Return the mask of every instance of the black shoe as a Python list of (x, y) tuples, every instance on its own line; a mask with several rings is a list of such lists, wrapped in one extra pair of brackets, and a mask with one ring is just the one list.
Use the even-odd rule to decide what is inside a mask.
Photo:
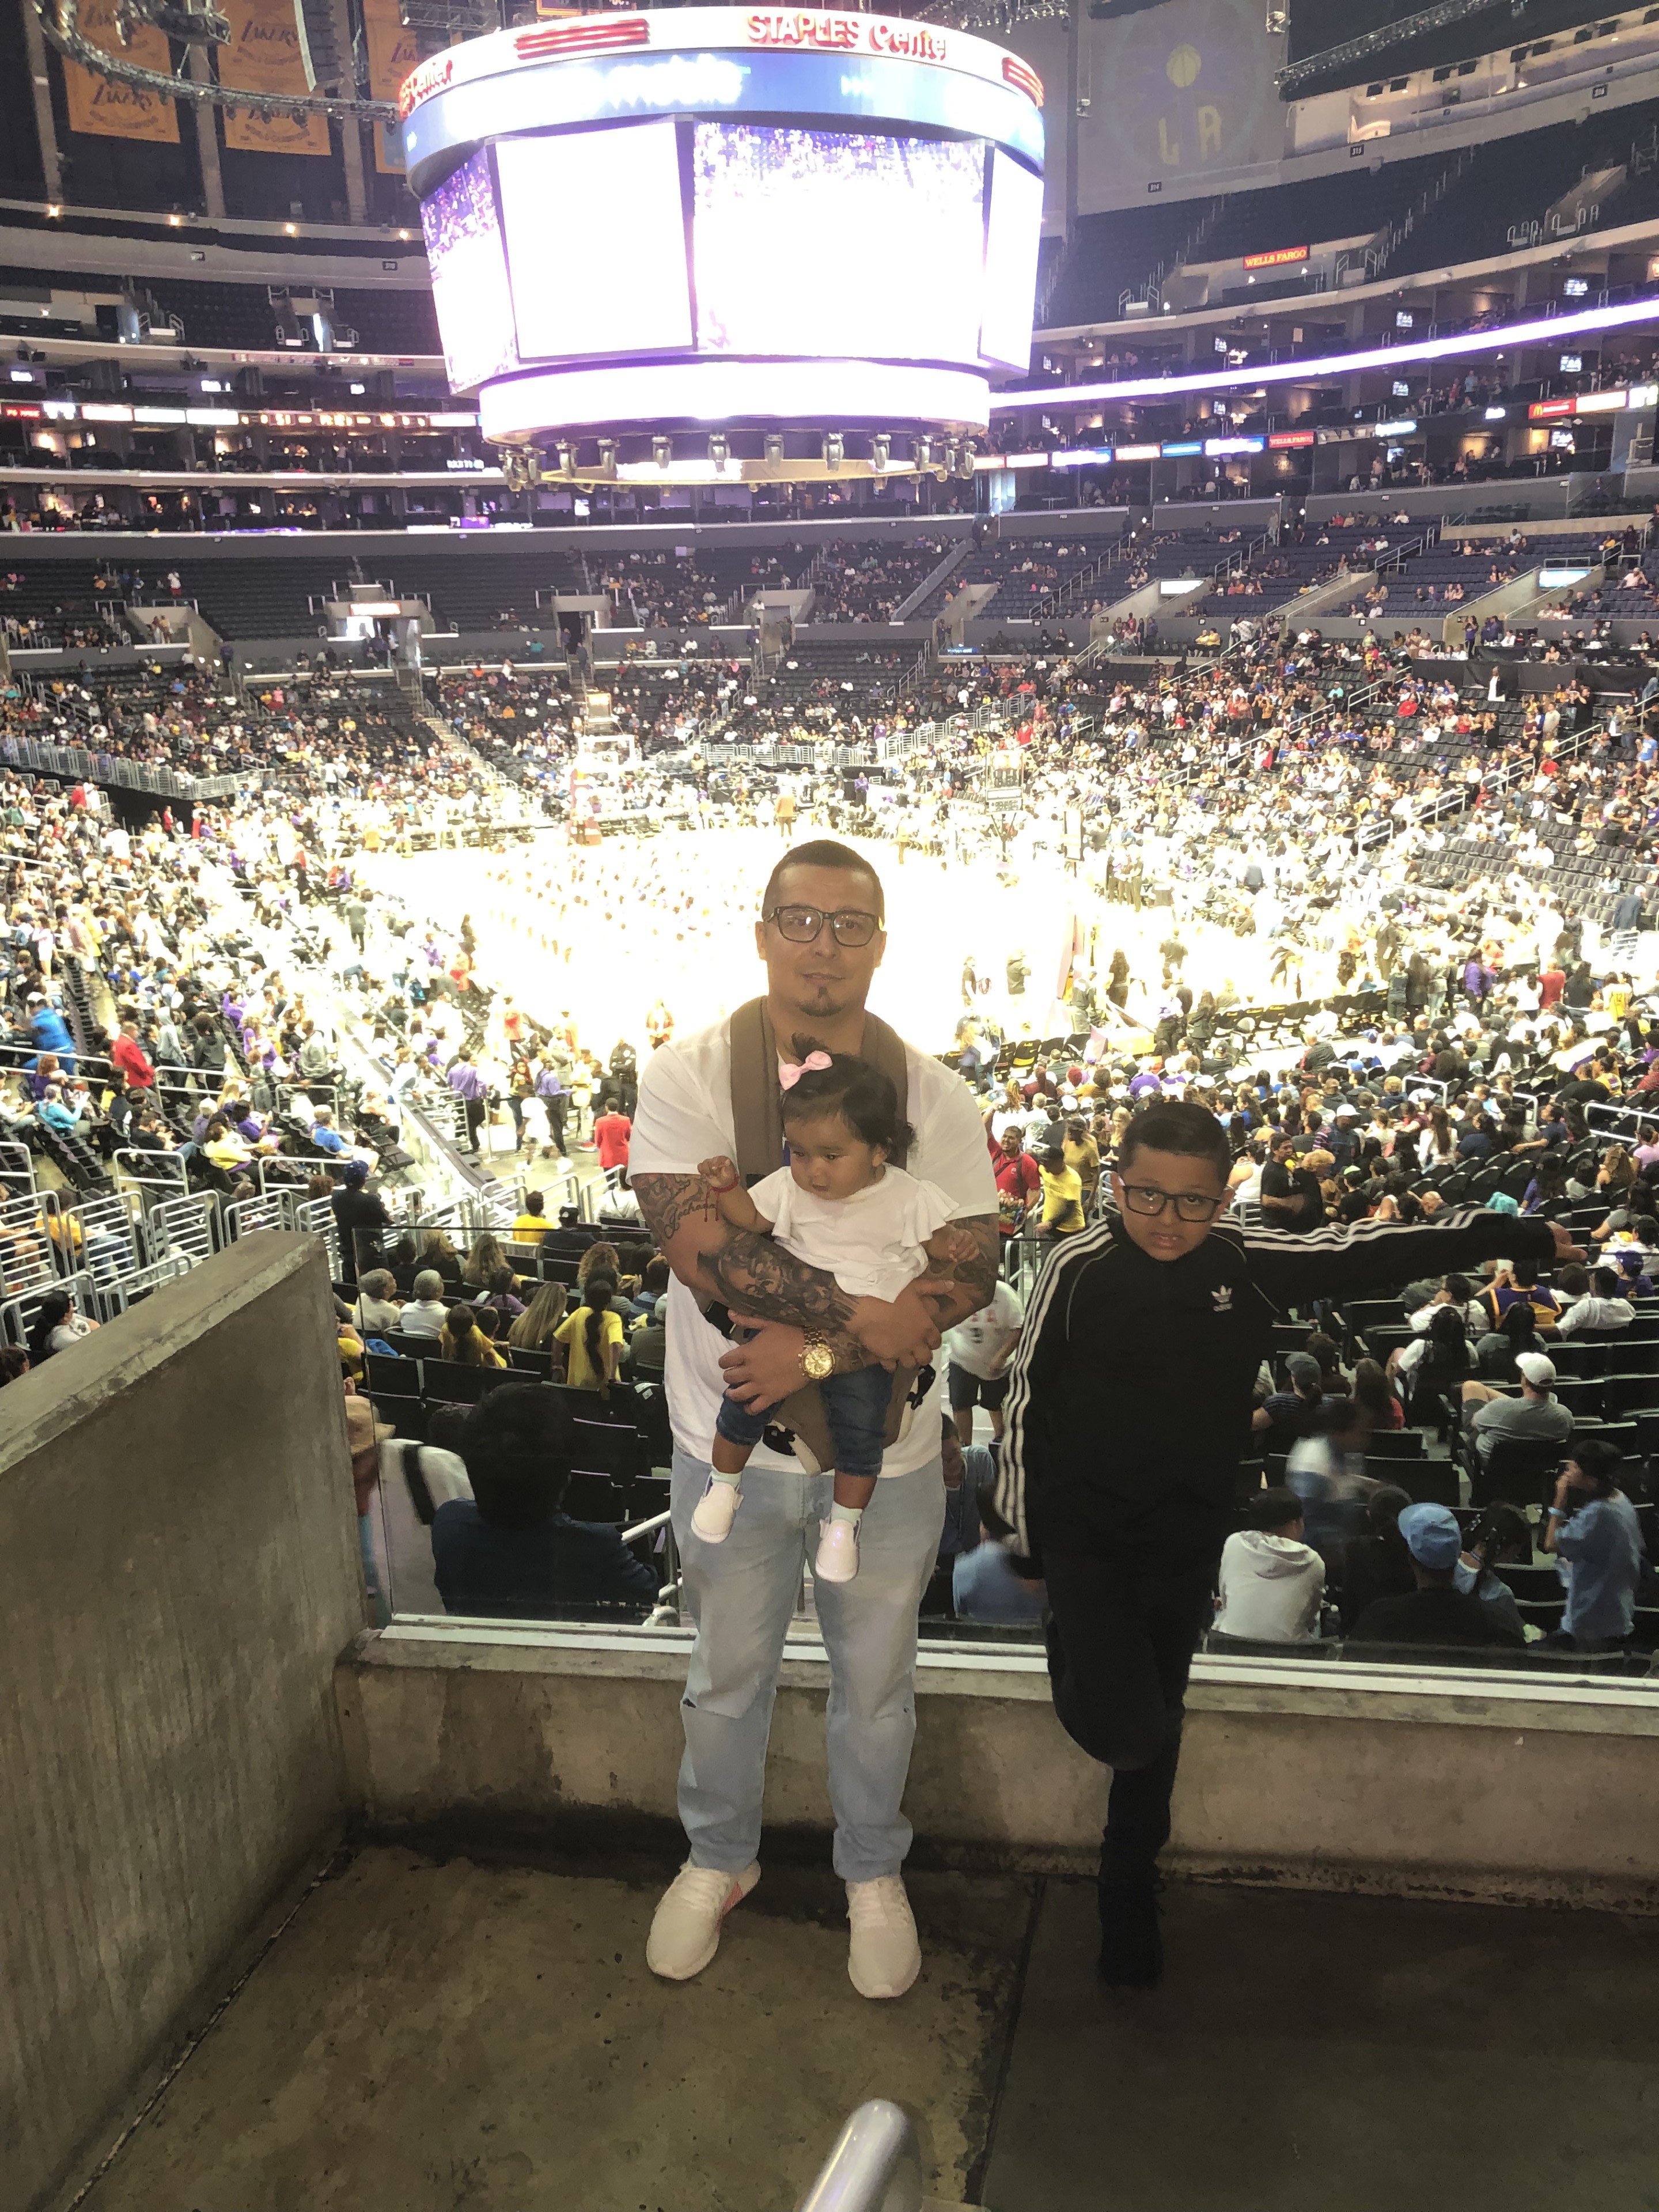
[(1158, 1896), (1164, 1885), (1155, 1874), (1139, 1879), (1102, 1881), (1098, 1890), (1102, 1937), (1097, 1971), (1102, 1984), (1113, 1988), (1152, 1988), (1160, 1981), (1164, 1962)]

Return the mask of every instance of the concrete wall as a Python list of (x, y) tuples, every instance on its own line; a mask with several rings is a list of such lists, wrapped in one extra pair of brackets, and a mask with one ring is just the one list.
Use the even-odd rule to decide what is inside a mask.
[[(1334, 1887), (1659, 1907), (1659, 1696), (1643, 1683), (1585, 1688), (1538, 1679), (1403, 1677), (1342, 1665), (1299, 1670), (1200, 1659), (1194, 1678), (1176, 1811), (1172, 1863), (1188, 1870)], [(337, 1686), (356, 1794), (374, 1828), (527, 1826), (550, 1837), (605, 1820), (671, 1828), (684, 1652), (617, 1637), (560, 1644), (531, 1633), (422, 1630), (412, 1623), (362, 1640), (340, 1667)], [(1067, 1869), (1091, 1866), (1104, 1813), (1105, 1775), (1066, 1739), (1052, 1716), (1043, 1663), (1034, 1651), (961, 1660), (926, 1646), (918, 1681), (919, 1732), (906, 1803), (921, 1850), (934, 1856)], [(773, 1829), (824, 1830), (823, 1664), (791, 1659), (774, 1714), (765, 1816)]]
[(267, 1233), (235, 1246), (6, 1391), (0, 1455), (0, 1559), (8, 1644), (0, 1739), (0, 2201), (12, 2212), (45, 2202), (58, 2176), (95, 2154), (102, 2130), (219, 1997), (258, 1917), (326, 1850), (341, 1819), (344, 1778), (331, 1686), (332, 1666), (364, 1619), (339, 1382), (320, 1243)]

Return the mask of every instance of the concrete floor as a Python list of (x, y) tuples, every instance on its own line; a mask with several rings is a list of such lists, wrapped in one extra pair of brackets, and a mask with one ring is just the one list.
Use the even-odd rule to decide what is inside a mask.
[(1083, 1883), (914, 1873), (909, 1884), (927, 1959), (922, 1981), (897, 2005), (867, 2005), (847, 1981), (842, 1893), (825, 1870), (771, 1866), (700, 1982), (677, 1990), (651, 1978), (641, 1952), (660, 1874), (575, 1874), (372, 1849), (314, 1893), (86, 2201), (83, 2212), (787, 2212), (817, 2167), (848, 2109), (875, 2094), (899, 2100), (917, 2119), (933, 2194), (1010, 2212), (1659, 2212), (1659, 1922), (1170, 1884), (1166, 1900), (1170, 1972), (1159, 1992), (1109, 1996), (1095, 1983), (1092, 1890)]
[(991, 2100), (1032, 1904), (1030, 1882), (919, 1875), (909, 1887), (928, 1958), (922, 1978), (900, 2005), (870, 2005), (847, 1979), (844, 1893), (826, 1871), (774, 1868), (729, 1922), (718, 1958), (696, 1984), (663, 1985), (644, 1966), (644, 1939), (660, 1881), (581, 1877), (370, 1849), (313, 1896), (86, 2201), (83, 2212), (787, 2212), (819, 2168), (849, 2110), (873, 2094), (895, 2098), (919, 2120), (933, 2193), (959, 2200), (988, 2136)]
[(1000, 2212), (1654, 2212), (1659, 2200), (1654, 2133), (1659, 2115), (1659, 1923), (1596, 1913), (1547, 1912), (1170, 1883), (1165, 1893), (1166, 1980), (1155, 1993), (1103, 1993), (1092, 1972), (1098, 1927), (1086, 1885), (1049, 1882), (1042, 1902), (982, 2199)]

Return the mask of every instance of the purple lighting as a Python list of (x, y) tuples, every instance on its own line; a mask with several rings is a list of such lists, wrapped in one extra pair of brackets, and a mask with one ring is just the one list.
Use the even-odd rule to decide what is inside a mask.
[(1615, 329), (1645, 321), (1659, 321), (1659, 296), (1620, 305), (1426, 341), (1236, 370), (1207, 370), (1192, 375), (1001, 392), (994, 396), (994, 412), (1003, 413), (1023, 406), (1054, 406), (1259, 386), (1407, 362), (1437, 360)]

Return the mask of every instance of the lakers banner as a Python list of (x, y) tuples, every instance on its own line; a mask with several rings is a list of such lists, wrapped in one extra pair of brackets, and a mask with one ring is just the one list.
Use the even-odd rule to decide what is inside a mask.
[[(76, 132), (135, 139), (154, 143), (179, 143), (179, 134), (174, 101), (138, 87), (105, 77), (67, 58), (64, 63), (70, 128)], [(115, 31), (113, 0), (82, 0), (77, 12), (77, 27), (94, 46), (134, 65), (167, 76), (173, 72), (167, 35), (153, 24), (137, 20), (131, 25), (130, 42), (124, 46)]]
[(327, 119), (318, 114), (293, 115), (281, 109), (281, 98), (311, 92), (313, 83), (298, 13), (298, 0), (221, 0), (232, 29), (229, 43), (218, 48), (220, 84), (261, 95), (253, 106), (228, 107), (225, 114), (225, 144), (234, 149), (326, 156), (331, 149)]
[[(398, 0), (362, 0), (371, 97), (394, 101), (403, 81), (420, 58), (414, 32), (400, 23)], [(400, 126), (394, 122), (376, 126), (376, 168), (382, 173), (402, 173), (404, 168)]]

